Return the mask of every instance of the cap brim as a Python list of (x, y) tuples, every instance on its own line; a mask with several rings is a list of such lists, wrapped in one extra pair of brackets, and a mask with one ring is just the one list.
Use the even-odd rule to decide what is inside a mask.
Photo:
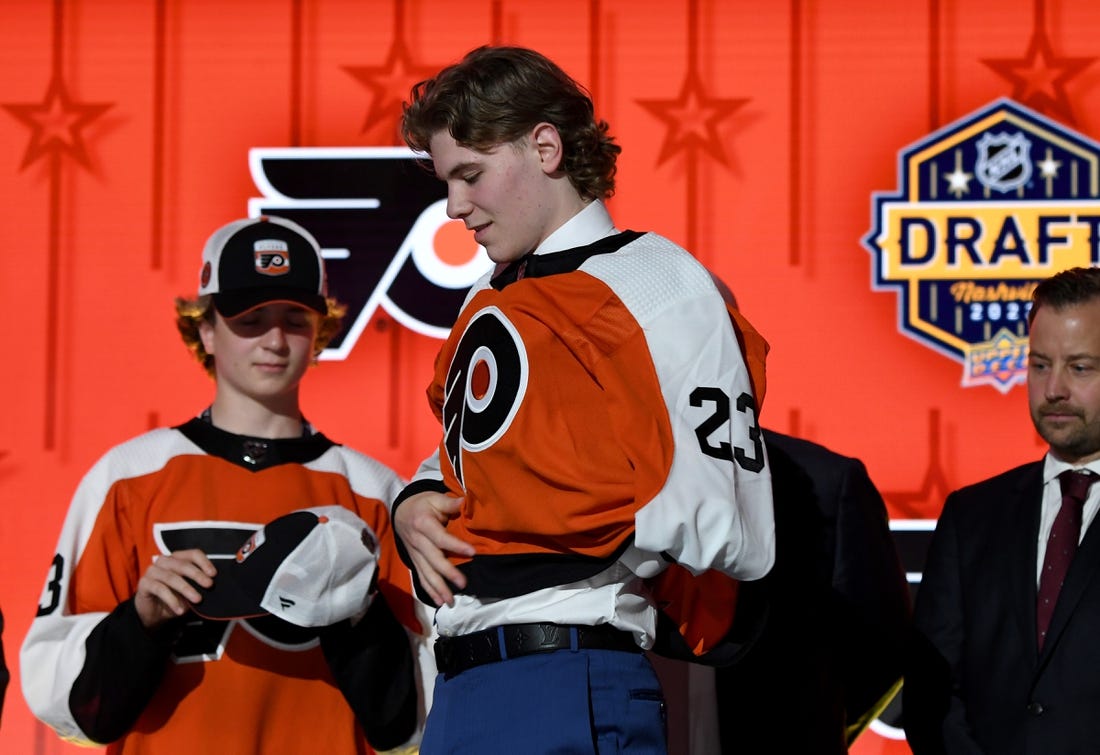
[(251, 618), (265, 615), (269, 613), (259, 605), (259, 601), (245, 590), (228, 574), (223, 574), (219, 569), (219, 575), (214, 578), (214, 585), (210, 588), (204, 588), (192, 582), (203, 598), (200, 602), (192, 605), (193, 612), (207, 619), (222, 620)]
[(203, 588), (193, 583), (203, 599), (198, 603), (192, 605), (192, 610), (198, 615), (212, 619), (236, 619), (260, 616), (270, 613), (260, 605), (273, 575), (288, 555), (301, 545), (306, 536), (317, 526), (319, 520), (316, 514), (304, 509), (283, 516), (265, 525), (255, 537), (262, 535), (262, 540), (251, 553), (239, 560), (235, 558), (219, 559), (215, 564), (217, 571), (211, 588)]
[(216, 310), (225, 318), (237, 317), (251, 310), (263, 305), (282, 302), (300, 305), (324, 315), (328, 312), (326, 298), (319, 294), (280, 287), (271, 287), (240, 290), (213, 294), (213, 300)]

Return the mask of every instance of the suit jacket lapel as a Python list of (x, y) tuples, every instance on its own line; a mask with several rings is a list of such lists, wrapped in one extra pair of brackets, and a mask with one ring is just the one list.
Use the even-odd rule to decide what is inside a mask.
[(1020, 559), (1012, 555), (1008, 570), (1009, 587), (1021, 637), (1025, 638), (1024, 657), (1033, 659), (1037, 657), (1036, 607), (1037, 591), (1036, 580), (1037, 542), (1043, 490), (1042, 481), (1042, 462), (1034, 464), (1021, 479), (1019, 488), (1009, 493), (1005, 514), (1009, 532), (1005, 554), (1024, 554)]
[(1046, 660), (1057, 645), (1068, 622), (1090, 584), (1097, 576), (1100, 565), (1100, 527), (1098, 521), (1099, 517), (1094, 517), (1073, 559), (1057, 601), (1041, 657), (1042, 662)]

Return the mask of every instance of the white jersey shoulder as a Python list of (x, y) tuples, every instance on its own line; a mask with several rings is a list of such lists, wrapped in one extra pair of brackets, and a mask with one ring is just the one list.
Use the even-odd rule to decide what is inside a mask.
[(670, 307), (691, 299), (713, 299), (717, 291), (709, 272), (684, 249), (668, 239), (655, 233), (646, 233), (613, 253), (593, 255), (580, 266), (581, 270), (605, 282), (627, 307), (640, 325), (645, 327)]
[(354, 492), (360, 496), (381, 500), (388, 508), (405, 484), (404, 480), (393, 470), (383, 463), (356, 450), (342, 445), (334, 445), (317, 459), (306, 464), (307, 468), (317, 471), (331, 472), (345, 476), (349, 481)]

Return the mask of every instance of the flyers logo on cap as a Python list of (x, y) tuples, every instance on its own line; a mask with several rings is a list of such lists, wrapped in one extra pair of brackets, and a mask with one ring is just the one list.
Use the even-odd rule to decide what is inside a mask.
[(863, 242), (873, 257), (874, 289), (897, 292), (899, 330), (963, 365), (962, 387), (988, 385), (1004, 393), (1027, 380), (1027, 320), (1036, 283), (1068, 267), (1100, 265), (1100, 145), (1010, 100), (1001, 99), (903, 149), (899, 154), (898, 193), (873, 197), (873, 229)]
[(237, 563), (242, 563), (259, 547), (264, 543), (264, 530), (261, 528), (254, 533), (238, 550), (234, 558)]
[(290, 257), (289, 248), (286, 242), (278, 239), (262, 239), (255, 242), (253, 246), (254, 252), (255, 268), (258, 273), (273, 277), (287, 274), (290, 270)]

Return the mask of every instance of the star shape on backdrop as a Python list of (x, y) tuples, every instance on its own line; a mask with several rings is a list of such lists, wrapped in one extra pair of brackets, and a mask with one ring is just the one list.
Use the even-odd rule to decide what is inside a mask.
[(343, 66), (344, 70), (372, 92), (372, 101), (360, 133), (364, 133), (377, 124), (387, 120), (391, 123), (397, 123), (402, 113), (402, 103), (408, 98), (413, 85), (432, 76), (436, 72), (435, 68), (419, 65), (412, 60), (403, 37), (398, 33), (383, 65), (376, 66)]
[(948, 183), (948, 191), (956, 196), (956, 198), (960, 198), (965, 194), (969, 194), (969, 183), (974, 175), (957, 168), (953, 172), (945, 174), (944, 178)]
[(948, 182), (948, 191), (955, 195), (956, 199), (961, 199), (962, 196), (969, 193), (969, 182), (973, 178), (973, 174), (963, 170), (962, 165), (962, 154), (961, 150), (955, 150), (955, 165), (953, 171), (944, 175), (944, 179)]
[(677, 152), (684, 149), (701, 149), (715, 157), (721, 164), (727, 165), (722, 139), (718, 136), (718, 124), (748, 102), (750, 98), (723, 98), (709, 97), (695, 70), (689, 70), (677, 99), (653, 99), (637, 100), (638, 104), (665, 123), (668, 129), (657, 161), (659, 166)]
[(1036, 163), (1040, 170), (1040, 177), (1046, 179), (1053, 179), (1057, 178), (1062, 162), (1062, 161), (1052, 159), (1054, 158), (1048, 153), (1045, 159)]
[(6, 103), (1, 106), (31, 129), (31, 140), (24, 155), (20, 171), (45, 155), (66, 153), (90, 171), (91, 165), (82, 133), (83, 129), (112, 107), (114, 103), (89, 103), (77, 101), (71, 98), (62, 79), (56, 74), (51, 80), (43, 100), (37, 103)]
[(981, 61), (1013, 85), (1010, 97), (1044, 114), (1054, 116), (1071, 124), (1075, 123), (1071, 105), (1065, 87), (1066, 83), (1091, 64), (1096, 57), (1060, 57), (1054, 55), (1044, 28), (1038, 27), (1033, 33), (1024, 56), (1020, 58), (992, 58)]

